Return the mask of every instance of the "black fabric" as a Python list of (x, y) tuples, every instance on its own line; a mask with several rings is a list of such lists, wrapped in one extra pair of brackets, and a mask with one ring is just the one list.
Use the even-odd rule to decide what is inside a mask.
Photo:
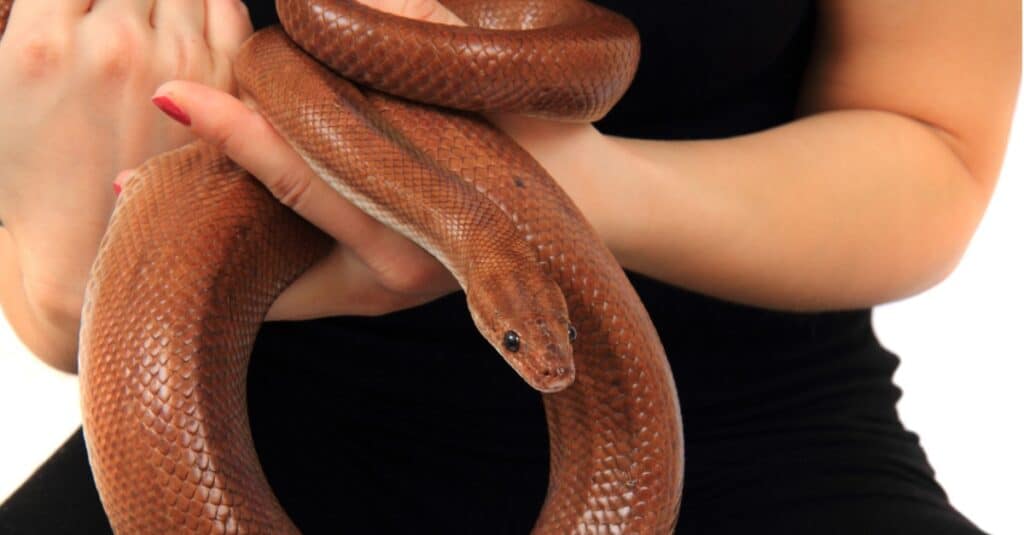
[(87, 460), (84, 438), (80, 429), (63, 445), (6, 501), (0, 507), (0, 534), (102, 534), (110, 532), (109, 525), (99, 501), (99, 497), (94, 485)]
[[(344, 318), (267, 325), (260, 333), (249, 378), (251, 418), (257, 448), (269, 478), (285, 507), (305, 533), (527, 533), (544, 498), (547, 473), (547, 438), (541, 401), (475, 333), (460, 293), (419, 308), (379, 318)], [(727, 303), (638, 276), (631, 276), (662, 337), (680, 390), (687, 439), (686, 488), (678, 533), (893, 534), (976, 534), (981, 532), (951, 507), (914, 435), (901, 425), (894, 407), (901, 393), (891, 380), (899, 361), (874, 338), (869, 310), (795, 315)], [(816, 17), (809, 1), (623, 2), (601, 2), (631, 17), (642, 31), (643, 55), (635, 84), (617, 108), (598, 125), (604, 132), (624, 136), (672, 139), (721, 137), (757, 131), (791, 119)], [(85, 468), (86, 457), (78, 434), (0, 511), (0, 526), (13, 533), (94, 533), (99, 506)], [(271, 2), (249, 2), (258, 27), (272, 22)]]

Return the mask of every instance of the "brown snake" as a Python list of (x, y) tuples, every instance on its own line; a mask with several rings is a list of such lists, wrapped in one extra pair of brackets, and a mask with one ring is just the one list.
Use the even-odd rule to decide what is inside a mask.
[[(278, 29), (263, 30), (248, 40), (235, 64), (239, 85), (255, 98), (261, 112), (329, 184), (368, 213), (403, 233), (448, 266), (463, 287), (477, 328), (522, 377), (544, 394), (551, 449), (549, 491), (534, 533), (668, 534), (676, 523), (682, 490), (683, 440), (677, 394), (661, 344), (643, 306), (616, 261), (564, 192), (526, 152), (480, 118), (463, 112), (442, 112), (433, 105), (470, 111), (500, 111), (571, 120), (595, 120), (603, 116), (624, 92), (636, 68), (639, 44), (634, 27), (622, 17), (579, 0), (459, 0), (444, 3), (472, 27), (440, 26), (404, 19), (343, 0), (277, 0), (286, 34), (342, 76), (383, 93), (346, 83), (308, 57)], [(92, 273), (83, 314), (80, 359), (84, 426), (93, 473), (111, 524), (118, 533), (298, 533), (273, 494), (258, 463), (248, 425), (244, 390), (249, 354), (259, 326), (278, 293), (333, 246), (331, 240), (275, 200), (262, 186), (211, 147), (196, 143), (146, 162), (119, 200)], [(0, 33), (12, 1), (0, 0)], [(396, 94), (424, 105), (382, 95)]]

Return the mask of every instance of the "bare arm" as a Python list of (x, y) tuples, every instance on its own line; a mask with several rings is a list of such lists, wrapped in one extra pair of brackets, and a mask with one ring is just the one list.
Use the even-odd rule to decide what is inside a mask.
[(802, 100), (804, 118), (761, 133), (721, 140), (665, 142), (623, 139), (597, 135), (585, 128), (550, 125), (546, 134), (533, 123), (504, 117), (500, 122), (539, 157), (577, 200), (625, 266), (667, 282), (724, 298), (762, 306), (802, 310), (867, 306), (910, 295), (938, 282), (956, 265), (985, 209), (999, 171), (1020, 73), (1020, 6), (1011, 1), (977, 3), (832, 0), (822, 6), (820, 37)]
[[(867, 306), (915, 293), (941, 280), (958, 261), (987, 204), (1001, 163), (1020, 70), (1020, 5), (1008, 0), (977, 4), (929, 1), (831, 0), (822, 6), (821, 38), (805, 85), (801, 119), (761, 133), (715, 141), (648, 141), (605, 136), (589, 125), (571, 125), (498, 115), (491, 118), (531, 152), (567, 190), (625, 266), (667, 282), (731, 300), (768, 307), (811, 310)], [(340, 314), (376, 314), (413, 306), (457, 288), (438, 264), (331, 192), (260, 116), (229, 95), (195, 84), (172, 82), (157, 90), (189, 114), (193, 133), (217, 145), (266, 184), (277, 197), (340, 241), (334, 255), (285, 291), (268, 313), (270, 319), (295, 319)], [(406, 15), (457, 23), (457, 19), (428, 0), (400, 3)], [(376, 0), (377, 7), (388, 8), (388, 0)]]

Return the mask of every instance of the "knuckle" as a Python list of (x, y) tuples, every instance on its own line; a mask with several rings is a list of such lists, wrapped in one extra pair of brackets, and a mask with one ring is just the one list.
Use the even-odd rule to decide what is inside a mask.
[(104, 26), (105, 38), (94, 42), (95, 50), (94, 60), (96, 69), (96, 75), (105, 80), (114, 81), (124, 80), (132, 75), (136, 68), (145, 63), (145, 45), (146, 41), (144, 31), (140, 24), (127, 17), (107, 20)]
[(425, 289), (437, 285), (440, 274), (434, 266), (426, 262), (409, 262), (394, 270), (384, 274), (384, 283), (387, 288), (400, 295), (409, 296), (419, 294)]
[(390, 314), (396, 311), (412, 307), (428, 301), (427, 299), (415, 297), (401, 292), (385, 286), (376, 288), (372, 298), (364, 301), (361, 315), (373, 317), (378, 317)]
[(266, 128), (257, 112), (250, 110), (246, 113), (240, 114), (218, 110), (210, 110), (204, 121), (200, 123), (197, 133), (221, 152), (238, 161), (247, 160), (246, 156), (250, 151), (246, 150), (251, 144), (253, 139), (261, 139), (267, 134), (262, 130)]
[(303, 171), (299, 171), (291, 169), (282, 172), (266, 182), (267, 187), (271, 192), (281, 203), (298, 212), (301, 212), (308, 197), (312, 183), (311, 178)]
[(28, 36), (25, 41), (14, 45), (14, 60), (15, 68), (22, 78), (31, 80), (38, 79), (44, 79), (57, 72), (63, 64), (66, 54), (65, 43), (60, 39), (45, 35)]
[(226, 121), (210, 125), (209, 134), (202, 136), (219, 151), (231, 157), (236, 154), (235, 150), (239, 145), (239, 140), (234, 129)]
[(254, 121), (256, 113), (250, 110), (248, 115), (231, 113), (224, 110), (216, 109), (206, 115), (205, 127), (200, 129), (199, 135), (205, 138), (219, 150), (229, 156), (236, 159), (243, 154), (248, 143), (251, 138), (263, 134), (256, 129), (261, 123)]

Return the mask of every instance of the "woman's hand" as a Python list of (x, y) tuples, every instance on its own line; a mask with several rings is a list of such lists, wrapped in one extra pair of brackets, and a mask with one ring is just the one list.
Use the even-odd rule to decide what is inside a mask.
[[(457, 290), (457, 282), (440, 263), (412, 242), (368, 216), (321, 181), (299, 156), (262, 116), (229, 94), (197, 83), (174, 81), (159, 87), (157, 96), (168, 100), (185, 113), (185, 121), (196, 135), (219, 147), (231, 158), (261, 180), (279, 200), (338, 240), (338, 244), (330, 256), (302, 276), (281, 295), (268, 313), (268, 320), (305, 319), (335, 315), (377, 315), (419, 305)], [(455, 15), (435, 1), (366, 0), (372, 7), (409, 17), (449, 24), (462, 24)], [(126, 189), (132, 187), (131, 178), (124, 177)]]
[(113, 206), (111, 182), (119, 170), (139, 165), (145, 159), (188, 142), (192, 136), (187, 130), (160, 115), (148, 101), (159, 84), (170, 79), (195, 80), (226, 91), (232, 88), (230, 60), (252, 29), (244, 5), (237, 0), (17, 0), (0, 45), (0, 218), (3, 222), (1, 283), (5, 310), (16, 331), (41, 358), (63, 369), (72, 369), (85, 282)]
[[(320, 180), (302, 159), (262, 116), (228, 93), (194, 82), (174, 81), (161, 86), (157, 92), (157, 101), (169, 101), (187, 117), (181, 118), (195, 134), (218, 147), (233, 160), (259, 178), (279, 200), (338, 240), (338, 244), (329, 256), (304, 274), (283, 293), (273, 305), (268, 316), (269, 320), (298, 319), (348, 314), (376, 315), (421, 304), (456, 290), (458, 286), (442, 265), (412, 242), (368, 216)], [(132, 189), (135, 176), (118, 176), (120, 187)]]
[[(155, 94), (159, 102), (170, 102), (186, 116), (177, 118), (190, 126), (194, 134), (209, 141), (263, 182), (279, 200), (339, 241), (331, 254), (304, 274), (278, 297), (268, 313), (267, 320), (294, 320), (339, 315), (379, 315), (419, 305), (458, 290), (457, 282), (438, 261), (411, 241), (367, 215), (327, 186), (262, 116), (228, 93), (199, 83), (176, 81), (162, 85)], [(460, 22), (450, 11), (434, 1), (402, 1), (379, 0), (367, 3), (376, 8), (414, 18), (455, 24)], [(118, 179), (126, 189), (132, 187), (132, 177), (121, 175)]]

